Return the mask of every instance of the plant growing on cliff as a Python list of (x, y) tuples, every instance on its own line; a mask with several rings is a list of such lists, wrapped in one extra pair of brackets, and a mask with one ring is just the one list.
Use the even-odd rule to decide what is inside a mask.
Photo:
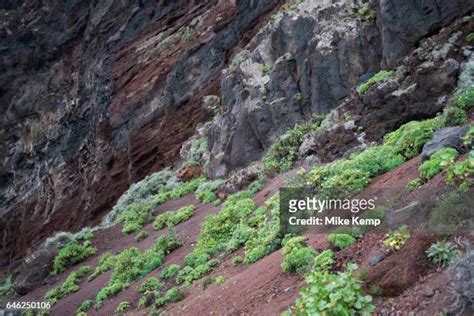
[(452, 148), (441, 148), (436, 151), (430, 158), (430, 159), (422, 163), (419, 168), (419, 172), (422, 179), (427, 180), (431, 179), (433, 177), (437, 174), (446, 169), (453, 164), (454, 160), (458, 157), (458, 153), (456, 149)]
[(279, 140), (272, 144), (268, 151), (263, 158), (263, 164), (262, 173), (265, 175), (272, 175), (273, 173), (284, 172), (288, 171), (293, 164), (297, 157), (297, 153), (298, 149), (302, 143), (305, 135), (309, 133), (318, 131), (321, 123), (320, 121), (313, 123), (307, 123), (297, 124), (294, 128), (290, 130)]
[(59, 252), (58, 255), (54, 258), (53, 263), (53, 274), (57, 274), (62, 272), (71, 266), (81, 261), (90, 256), (94, 255), (97, 249), (91, 245), (90, 241), (86, 241), (81, 244), (75, 241), (67, 243)]
[(120, 314), (123, 313), (129, 309), (130, 309), (131, 306), (129, 302), (125, 301), (121, 302), (120, 302), (116, 308), (115, 311), (116, 314)]
[(48, 301), (53, 305), (59, 300), (67, 296), (72, 293), (76, 292), (81, 288), (78, 284), (79, 280), (84, 276), (92, 271), (92, 268), (89, 266), (83, 266), (76, 271), (70, 274), (63, 283), (63, 284), (57, 287), (52, 289), (46, 293), (44, 299)]
[(467, 42), (473, 42), (474, 40), (474, 32), (470, 32), (465, 38)]
[(341, 250), (347, 248), (355, 243), (356, 241), (355, 237), (349, 234), (333, 233), (328, 236), (328, 238), (329, 242), (336, 247)]
[(391, 233), (387, 234), (386, 238), (383, 242), (385, 245), (395, 250), (399, 250), (406, 242), (410, 236), (410, 233), (407, 226), (405, 225), (404, 225), (399, 228)]
[(469, 201), (462, 197), (460, 193), (456, 191), (453, 191), (441, 197), (434, 208), (432, 209), (428, 223), (428, 228), (432, 231), (444, 235), (450, 235), (455, 233), (459, 233), (464, 230), (469, 231), (472, 224), (472, 205), (469, 205)]
[(165, 280), (170, 279), (176, 276), (180, 270), (181, 268), (179, 265), (175, 264), (171, 264), (163, 269), (160, 273), (160, 277)]
[(463, 143), (465, 146), (473, 148), (474, 142), (474, 124), (470, 126), (468, 130), (462, 138), (463, 142)]
[(217, 180), (207, 181), (201, 184), (196, 191), (196, 195), (200, 202), (205, 203), (209, 203), (214, 201), (217, 200), (217, 196), (215, 193), (225, 182), (224, 180), (220, 179), (215, 179)]
[(89, 282), (93, 280), (98, 276), (105, 272), (111, 270), (115, 265), (116, 259), (117, 258), (111, 254), (113, 253), (107, 252), (102, 255), (94, 272), (88, 277), (87, 281)]
[(429, 259), (436, 265), (443, 266), (448, 265), (452, 262), (454, 258), (460, 255), (461, 253), (457, 247), (451, 243), (443, 241), (445, 242), (439, 242), (432, 244), (426, 252)]
[(445, 124), (448, 126), (454, 126), (462, 124), (466, 122), (467, 120), (467, 115), (465, 111), (463, 109), (455, 107), (451, 107), (449, 108), (445, 108), (443, 114), (443, 116), (445, 120)]
[(423, 181), (419, 178), (417, 178), (412, 180), (407, 184), (406, 189), (409, 191), (413, 191), (420, 187), (423, 183)]
[(455, 97), (453, 103), (459, 108), (467, 111), (468, 110), (473, 106), (474, 106), (474, 87), (472, 87), (464, 91)]
[(184, 26), (186, 27), (182, 27), (179, 32), (181, 37), (184, 41), (187, 41), (191, 39), (194, 35), (194, 29), (188, 26)]
[(0, 282), (0, 296), (6, 296), (11, 295), (15, 293), (12, 287), (12, 276), (10, 275), (9, 274), (6, 278), (1, 281)]
[(474, 151), (471, 150), (468, 155), (467, 159), (459, 162), (451, 166), (447, 170), (447, 175), (446, 179), (447, 183), (453, 184), (457, 184), (462, 190), (466, 190), (473, 186), (474, 182)]
[(376, 309), (372, 302), (372, 297), (364, 293), (361, 280), (352, 272), (357, 268), (357, 264), (347, 264), (347, 271), (334, 274), (327, 271), (313, 270), (305, 279), (307, 285), (300, 292), (300, 297), (296, 300), (294, 308), (283, 314), (285, 315), (369, 315)]
[(149, 237), (149, 236), (148, 232), (144, 231), (140, 231), (135, 237), (135, 241), (139, 242)]
[(371, 78), (357, 88), (357, 90), (360, 95), (364, 95), (371, 87), (385, 80), (394, 76), (395, 72), (393, 71), (382, 70), (376, 74)]
[(78, 308), (76, 312), (77, 313), (81, 312), (85, 312), (88, 311), (93, 305), (95, 303), (91, 300), (86, 300), (81, 303), (81, 304)]
[(316, 251), (310, 247), (306, 247), (305, 238), (301, 236), (297, 236), (284, 241), (282, 250), (284, 257), (281, 265), (284, 272), (295, 273), (303, 274), (307, 272), (311, 265), (316, 255)]
[(153, 228), (156, 230), (161, 230), (166, 224), (176, 225), (182, 222), (187, 220), (192, 217), (196, 208), (194, 205), (189, 205), (179, 209), (176, 211), (168, 211), (157, 216), (153, 224)]

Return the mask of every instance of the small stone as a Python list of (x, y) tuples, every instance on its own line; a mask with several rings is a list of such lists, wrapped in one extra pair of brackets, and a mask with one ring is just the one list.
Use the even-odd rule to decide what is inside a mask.
[(428, 297), (432, 297), (435, 293), (433, 288), (429, 286), (427, 286), (424, 291), (424, 296)]
[(381, 251), (377, 251), (369, 260), (369, 262), (368, 262), (370, 266), (374, 266), (384, 259), (386, 255), (385, 252)]

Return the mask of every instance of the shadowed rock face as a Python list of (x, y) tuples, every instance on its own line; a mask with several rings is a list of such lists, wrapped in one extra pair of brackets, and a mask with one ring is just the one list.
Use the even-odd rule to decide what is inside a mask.
[(0, 49), (0, 223), (0, 265), (28, 252), (30, 246), (56, 230), (74, 230), (99, 218), (130, 184), (150, 173), (171, 164), (177, 159), (181, 143), (192, 135), (197, 124), (205, 119), (200, 106), (202, 96), (217, 92), (219, 73), (233, 48), (251, 37), (257, 23), (278, 4), (277, 0), (212, 1), (164, 0), (159, 1), (115, 0), (93, 1), (66, 1), (49, 0), (41, 3), (17, 1), (1, 2)]

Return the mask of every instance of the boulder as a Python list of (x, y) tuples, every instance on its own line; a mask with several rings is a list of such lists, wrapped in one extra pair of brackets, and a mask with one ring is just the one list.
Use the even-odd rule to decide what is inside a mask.
[(202, 169), (200, 165), (191, 164), (187, 164), (180, 169), (176, 172), (176, 176), (179, 180), (184, 181), (188, 181), (199, 177), (202, 173)]
[(407, 220), (420, 208), (421, 204), (419, 201), (413, 201), (404, 207), (394, 211), (389, 212), (386, 216), (386, 221), (389, 227), (394, 228), (396, 228), (406, 223)]
[(57, 253), (57, 250), (45, 250), (43, 249), (36, 252), (25, 260), (25, 261), (14, 273), (15, 276), (12, 285), (15, 292), (21, 295), (24, 295), (41, 286), (49, 275), (52, 268), (53, 260)]
[(427, 143), (423, 146), (421, 157), (422, 157), (422, 161), (428, 160), (438, 149), (446, 147), (452, 147), (460, 150), (462, 146), (462, 141), (461, 137), (466, 133), (468, 127), (455, 126), (453, 127), (449, 127), (443, 128), (437, 131), (433, 135), (432, 140)]
[(224, 185), (218, 192), (218, 196), (225, 196), (229, 194), (232, 194), (239, 191), (243, 189), (249, 185), (258, 178), (261, 167), (261, 164), (253, 164), (245, 168), (241, 169), (230, 176)]

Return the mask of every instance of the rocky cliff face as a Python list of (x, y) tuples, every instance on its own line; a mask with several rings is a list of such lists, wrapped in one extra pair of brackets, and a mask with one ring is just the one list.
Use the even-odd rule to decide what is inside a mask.
[(176, 160), (181, 143), (192, 135), (197, 124), (205, 119), (199, 103), (203, 95), (216, 93), (220, 71), (234, 48), (250, 39), (257, 25), (265, 20), (264, 16), (277, 6), (278, 0), (245, 1), (139, 1), (135, 0), (65, 1), (50, 0), (41, 2), (17, 1), (0, 1), (0, 103), (2, 107), (0, 117), (0, 264), (5, 264), (12, 258), (27, 253), (30, 245), (56, 230), (74, 230), (97, 218), (111, 207), (117, 198), (130, 184)]
[[(379, 0), (362, 5), (357, 1), (341, 0), (337, 1), (304, 1), (296, 7), (289, 7), (274, 18), (272, 22), (258, 33), (245, 50), (225, 71), (220, 82), (222, 98), (220, 112), (203, 131), (209, 142), (212, 157), (206, 171), (212, 176), (219, 177), (259, 159), (277, 137), (298, 122), (309, 120), (313, 114), (326, 113), (338, 105), (351, 94), (351, 89), (363, 80), (368, 78), (383, 67), (394, 67), (402, 57), (417, 46), (420, 39), (448, 25), (474, 9), (474, 1), (411, 1)], [(392, 118), (399, 124), (418, 117), (408, 113), (401, 118)], [(431, 102), (434, 97), (426, 94), (415, 102)]]
[[(56, 230), (74, 230), (100, 218), (128, 186), (152, 172), (175, 163), (182, 143), (192, 135), (197, 125), (209, 119), (213, 112), (200, 106), (206, 95), (217, 95), (207, 99), (218, 105), (218, 114), (202, 130), (211, 150), (206, 172), (213, 177), (222, 176), (259, 158), (272, 142), (287, 129), (317, 113), (326, 113), (350, 96), (352, 87), (383, 67), (392, 67), (423, 38), (474, 9), (474, 0), (377, 0), (361, 7), (363, 1), (340, 0), (306, 1), (283, 5), (279, 13), (271, 16), (271, 23), (262, 28), (274, 9), (281, 3), (277, 0), (205, 1), (141, 1), (136, 0), (66, 1), (51, 0), (35, 3), (19, 1), (0, 1), (0, 105), (0, 265), (28, 252), (30, 246)], [(426, 104), (438, 96), (427, 96), (425, 88), (406, 101)], [(376, 110), (382, 101), (369, 96), (357, 105), (369, 105)], [(411, 116), (407, 115), (392, 122), (393, 127)], [(373, 123), (361, 117), (359, 125), (366, 126)], [(394, 91), (404, 88), (404, 84), (390, 87)], [(375, 110), (372, 118), (382, 117)], [(238, 54), (236, 47), (246, 48)]]

